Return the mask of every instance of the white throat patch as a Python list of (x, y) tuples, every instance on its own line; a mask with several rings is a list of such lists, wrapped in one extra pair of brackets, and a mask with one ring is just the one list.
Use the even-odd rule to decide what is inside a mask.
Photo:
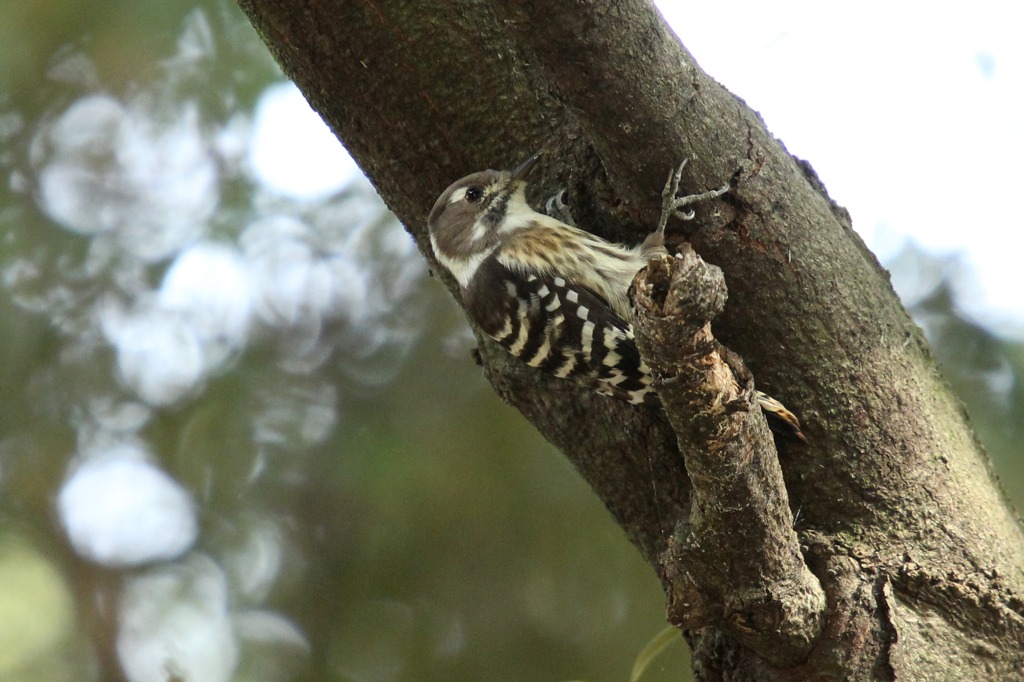
[(435, 237), (431, 234), (430, 239), (434, 253), (438, 260), (455, 278), (459, 283), (461, 287), (466, 288), (483, 261), (497, 250), (498, 244), (486, 250), (474, 254), (464, 259), (452, 259), (445, 256), (438, 247)]

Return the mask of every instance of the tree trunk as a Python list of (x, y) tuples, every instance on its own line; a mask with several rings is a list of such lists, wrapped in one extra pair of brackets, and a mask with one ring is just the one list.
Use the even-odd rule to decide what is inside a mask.
[[(476, 169), (509, 167), (543, 146), (547, 150), (531, 196), (535, 203), (559, 187), (568, 187), (578, 223), (611, 240), (638, 243), (656, 223), (666, 173), (689, 156), (684, 186), (693, 192), (731, 182), (726, 200), (698, 205), (696, 221), (676, 225), (703, 260), (723, 270), (729, 301), (712, 325), (716, 339), (743, 358), (761, 388), (800, 414), (809, 444), (734, 446), (758, 442), (756, 425), (722, 435), (699, 420), (706, 408), (666, 400), (666, 411), (636, 408), (540, 375), (481, 338), (481, 361), (494, 388), (570, 459), (667, 586), (674, 621), (685, 627), (700, 679), (1003, 679), (1024, 676), (1024, 540), (959, 403), (940, 376), (925, 341), (894, 295), (886, 273), (851, 228), (848, 214), (831, 201), (809, 165), (790, 156), (753, 111), (703, 73), (645, 0), (415, 3), (381, 0), (238, 0), (282, 66), (346, 146), (433, 264), (424, 221), (434, 199), (450, 182)], [(748, 413), (750, 386), (737, 362), (724, 362), (737, 388), (729, 410)], [(742, 458), (727, 472), (705, 469), (707, 451)], [(673, 343), (638, 329), (645, 358)], [(728, 585), (715, 584), (716, 563), (733, 571)], [(789, 627), (808, 637), (804, 645), (785, 639)], [(750, 529), (761, 529), (763, 542), (747, 545)], [(710, 332), (693, 338), (710, 350)], [(803, 602), (782, 585), (800, 585)], [(690, 372), (686, 361), (663, 372)], [(799, 510), (794, 536), (788, 509)], [(746, 503), (725, 507), (729, 495)]]

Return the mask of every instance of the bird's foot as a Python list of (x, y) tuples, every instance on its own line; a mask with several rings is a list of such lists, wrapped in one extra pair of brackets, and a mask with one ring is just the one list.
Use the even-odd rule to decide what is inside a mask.
[(575, 221), (572, 215), (571, 208), (568, 202), (568, 193), (567, 189), (563, 188), (546, 200), (544, 213), (551, 217), (556, 219), (573, 227), (576, 227)]
[(729, 182), (719, 188), (695, 194), (679, 196), (679, 187), (683, 171), (689, 159), (684, 159), (682, 163), (670, 172), (662, 193), (662, 211), (657, 228), (655, 232), (663, 237), (665, 228), (669, 219), (675, 217), (685, 221), (692, 220), (695, 216), (693, 209), (681, 210), (685, 207), (703, 201), (718, 197), (729, 191), (730, 187)]

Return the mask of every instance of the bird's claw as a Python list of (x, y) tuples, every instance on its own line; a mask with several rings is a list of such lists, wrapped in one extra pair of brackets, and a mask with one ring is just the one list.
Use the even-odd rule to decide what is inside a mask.
[(568, 200), (568, 191), (564, 187), (555, 194), (548, 198), (545, 204), (545, 213), (549, 216), (569, 225), (574, 227), (576, 226)]
[(681, 210), (683, 207), (720, 196), (729, 191), (730, 187), (729, 182), (719, 188), (696, 194), (679, 196), (678, 193), (683, 171), (689, 159), (684, 159), (681, 164), (670, 172), (662, 193), (663, 202), (661, 214), (656, 232), (663, 234), (668, 221), (672, 216), (685, 221), (693, 220), (695, 213), (693, 209)]

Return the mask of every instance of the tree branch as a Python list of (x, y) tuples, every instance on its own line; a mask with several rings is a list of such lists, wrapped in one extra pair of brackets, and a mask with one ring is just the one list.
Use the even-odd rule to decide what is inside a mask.
[(678, 256), (654, 259), (634, 280), (634, 329), (639, 347), (657, 379), (656, 385), (675, 433), (692, 486), (690, 519), (677, 527), (662, 558), (670, 621), (684, 629), (714, 626), (723, 628), (775, 665), (790, 666), (804, 661), (823, 630), (826, 606), (824, 591), (803, 561), (773, 440), (756, 400), (751, 377), (735, 356), (730, 356), (712, 336), (710, 321), (725, 309), (726, 291), (722, 270), (705, 262), (687, 245)]

